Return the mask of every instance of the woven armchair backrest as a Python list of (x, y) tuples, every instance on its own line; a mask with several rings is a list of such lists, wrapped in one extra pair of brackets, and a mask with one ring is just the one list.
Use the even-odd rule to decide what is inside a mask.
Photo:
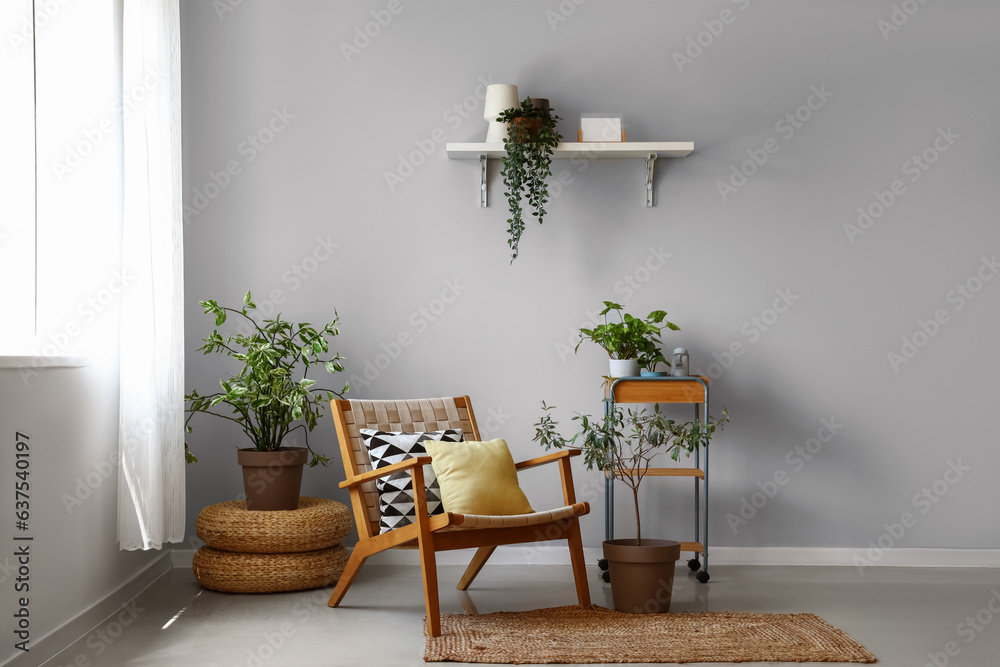
[[(479, 440), (480, 436), (470, 401), (467, 396), (456, 397), (396, 400), (334, 400), (334, 417), (338, 422), (338, 434), (344, 433), (346, 441), (341, 443), (345, 473), (351, 477), (373, 469), (359, 429), (366, 428), (387, 431), (410, 432), (434, 431), (445, 429), (462, 429), (465, 440)], [(367, 482), (362, 487), (361, 497), (369, 523), (369, 536), (378, 534), (379, 513), (378, 498), (374, 482)]]

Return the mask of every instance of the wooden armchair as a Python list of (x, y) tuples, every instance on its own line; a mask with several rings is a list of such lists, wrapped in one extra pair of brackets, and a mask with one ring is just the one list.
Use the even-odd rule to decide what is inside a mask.
[(380, 535), (378, 498), (374, 480), (407, 469), (412, 476), (413, 489), (424, 489), (423, 465), (431, 463), (430, 456), (415, 457), (374, 471), (358, 429), (369, 428), (387, 431), (421, 432), (455, 428), (463, 429), (465, 440), (481, 440), (469, 396), (461, 397), (389, 401), (335, 399), (331, 403), (346, 476), (340, 487), (349, 489), (359, 539), (328, 603), (332, 607), (338, 606), (368, 556), (394, 547), (415, 546), (419, 549), (428, 626), (431, 636), (440, 636), (441, 632), (435, 552), (476, 547), (476, 552), (458, 585), (458, 591), (467, 589), (498, 545), (567, 539), (579, 604), (590, 605), (590, 599), (578, 517), (589, 513), (589, 504), (576, 502), (569, 457), (581, 453), (576, 450), (564, 450), (515, 464), (518, 471), (553, 462), (559, 464), (565, 508), (506, 517), (446, 513), (428, 517), (425, 494), (414, 492), (416, 511), (415, 522)]

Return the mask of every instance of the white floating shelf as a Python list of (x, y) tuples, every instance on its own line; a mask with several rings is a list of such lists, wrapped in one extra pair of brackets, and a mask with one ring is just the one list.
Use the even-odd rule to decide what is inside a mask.
[[(577, 157), (589, 157), (593, 159), (630, 159), (638, 158), (645, 159), (654, 152), (658, 157), (677, 158), (685, 157), (694, 151), (694, 142), (610, 142), (594, 143), (562, 142), (553, 150), (553, 157), (557, 159), (565, 159)], [(506, 155), (503, 143), (446, 143), (447, 156), (452, 159), (479, 159), (483, 154), (490, 158), (501, 158)]]
[[(647, 207), (653, 206), (653, 192), (652, 185), (654, 164), (657, 157), (674, 158), (684, 158), (694, 150), (694, 142), (562, 142), (553, 151), (553, 159), (646, 159), (645, 186)], [(447, 156), (451, 159), (480, 160), (480, 205), (485, 208), (488, 203), (487, 170), (487, 162), (489, 158), (503, 158), (506, 154), (503, 143), (446, 143)]]

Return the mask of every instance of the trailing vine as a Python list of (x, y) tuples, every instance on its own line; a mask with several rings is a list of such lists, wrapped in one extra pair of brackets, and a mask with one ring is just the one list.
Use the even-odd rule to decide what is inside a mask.
[(546, 180), (551, 174), (550, 168), (553, 150), (563, 138), (556, 130), (556, 123), (562, 119), (547, 108), (536, 108), (529, 96), (518, 106), (499, 113), (497, 121), (509, 123), (508, 138), (503, 139), (507, 156), (503, 158), (502, 174), (511, 217), (507, 220), (509, 237), (508, 242), (512, 252), (511, 264), (517, 257), (519, 241), (525, 228), (521, 198), (525, 196), (540, 225), (546, 212), (544, 207), (549, 197)]

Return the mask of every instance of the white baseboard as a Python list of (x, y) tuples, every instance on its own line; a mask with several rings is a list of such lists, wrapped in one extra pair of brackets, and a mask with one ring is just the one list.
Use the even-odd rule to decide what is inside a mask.
[(943, 568), (1000, 568), (1000, 549), (891, 548), (887, 549), (851, 548), (758, 547), (721, 547), (710, 547), (710, 565), (838, 566), (938, 567)]
[(32, 642), (29, 653), (22, 653), (5, 664), (11, 667), (35, 667), (44, 663), (75, 642), (91, 632), (123, 607), (123, 603), (131, 600), (160, 577), (169, 572), (173, 566), (169, 553), (164, 552), (131, 579), (103, 598), (39, 639)]
[[(1000, 568), (1000, 549), (893, 548), (889, 549), (781, 547), (737, 547), (719, 546), (710, 548), (710, 565), (813, 566), (840, 566), (849, 567), (866, 566), (968, 568)], [(498, 547), (489, 562), (493, 564), (570, 564), (566, 546), (544, 545), (512, 545)], [(393, 549), (372, 556), (368, 562), (372, 564), (391, 565), (419, 565), (419, 553), (414, 549)], [(436, 556), (437, 563), (445, 565), (467, 565), (474, 549), (439, 552)], [(195, 550), (172, 550), (173, 567), (190, 568)], [(585, 547), (586, 563), (591, 564), (603, 557), (601, 547)], [(683, 559), (689, 558), (690, 554), (682, 554)]]

